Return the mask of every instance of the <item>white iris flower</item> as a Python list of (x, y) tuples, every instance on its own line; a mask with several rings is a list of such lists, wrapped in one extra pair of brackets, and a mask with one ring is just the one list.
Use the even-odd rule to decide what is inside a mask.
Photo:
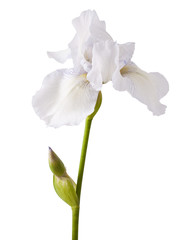
[(41, 89), (37, 92), (33, 98), (33, 107), (41, 119), (45, 121), (47, 125), (54, 127), (59, 127), (63, 125), (74, 125), (78, 124), (89, 115), (93, 112), (99, 92), (104, 84), (111, 81), (115, 89), (121, 91), (128, 91), (134, 97), (143, 103), (147, 105), (148, 109), (155, 115), (160, 115), (165, 112), (166, 106), (160, 103), (160, 99), (168, 92), (168, 84), (165, 78), (160, 73), (146, 73), (136, 66), (131, 60), (134, 50), (134, 43), (117, 44), (106, 31), (105, 21), (100, 21), (95, 11), (88, 10), (84, 12), (77, 18), (73, 20), (73, 24), (76, 30), (76, 33), (73, 39), (69, 44), (67, 50), (56, 52), (48, 52), (48, 56), (63, 64), (68, 58), (72, 58), (74, 67), (73, 69), (64, 69), (58, 70), (48, 75), (44, 80)]

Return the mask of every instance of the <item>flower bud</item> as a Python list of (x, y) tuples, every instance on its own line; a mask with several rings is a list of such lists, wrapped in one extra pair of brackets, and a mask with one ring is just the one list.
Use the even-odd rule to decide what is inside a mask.
[(62, 177), (58, 177), (54, 175), (53, 178), (53, 182), (54, 188), (59, 197), (69, 205), (72, 207), (78, 206), (79, 205), (79, 201), (76, 192), (76, 185), (72, 179), (66, 174), (66, 175)]
[(48, 156), (49, 164), (50, 168), (54, 175), (58, 176), (59, 177), (63, 176), (66, 172), (66, 171), (65, 167), (63, 163), (60, 159), (50, 147), (49, 148), (49, 158)]

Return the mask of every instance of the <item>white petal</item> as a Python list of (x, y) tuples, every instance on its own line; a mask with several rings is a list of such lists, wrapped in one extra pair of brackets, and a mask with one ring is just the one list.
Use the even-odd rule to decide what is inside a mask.
[(71, 50), (69, 49), (65, 49), (67, 50), (63, 50), (56, 52), (47, 52), (48, 57), (51, 58), (52, 58), (61, 63), (63, 63), (68, 59), (71, 57)]
[(154, 115), (160, 115), (164, 113), (166, 108), (166, 106), (162, 104), (161, 104), (159, 100), (168, 92), (169, 88), (167, 80), (160, 74), (158, 73), (148, 73), (143, 71), (134, 64), (132, 63), (125, 66), (125, 67), (121, 69), (121, 74), (118, 80), (117, 78), (113, 83), (114, 88), (121, 91), (127, 90), (132, 96), (140, 101), (146, 105), (147, 105), (148, 109), (153, 112)]
[(133, 55), (135, 47), (135, 44), (131, 42), (123, 44), (118, 44), (119, 46), (119, 58), (116, 58), (116, 68), (112, 76), (112, 80), (114, 88), (117, 89), (126, 90), (126, 86), (123, 86), (123, 82), (124, 83), (121, 79), (122, 77), (120, 73), (120, 70), (128, 63), (129, 63)]
[(92, 68), (92, 63), (88, 61), (84, 58), (82, 58), (81, 62), (81, 66), (82, 66), (85, 72), (89, 72)]
[(69, 48), (71, 49), (72, 56), (75, 67), (81, 64), (82, 59), (84, 58), (88, 61), (91, 62), (92, 56), (92, 52), (93, 44), (98, 41), (102, 40), (104, 41), (108, 39), (112, 39), (105, 29), (105, 23), (104, 21), (100, 21), (95, 11), (91, 11), (89, 10), (81, 13), (81, 15), (77, 18), (75, 18), (72, 22), (75, 28), (77, 33), (73, 39), (69, 44)]
[(64, 70), (57, 70), (47, 76), (44, 80), (41, 88), (36, 94), (33, 98), (33, 106), (35, 111), (40, 118), (45, 121), (48, 126), (56, 127), (60, 127), (62, 125), (74, 125), (78, 124), (90, 114), (94, 111), (94, 107), (96, 103), (98, 92), (94, 90), (86, 79), (86, 75), (77, 76), (72, 73), (68, 73)]
[(96, 11), (87, 10), (87, 11), (82, 12), (80, 16), (76, 18), (72, 21), (73, 25), (75, 28), (79, 37), (82, 39), (83, 38), (87, 40), (90, 34), (91, 33), (96, 39), (101, 40), (107, 40), (107, 38), (110, 39), (108, 38), (112, 39), (108, 33), (106, 31), (105, 21), (100, 21), (97, 15)]
[(130, 61), (133, 55), (135, 47), (135, 43), (130, 42), (123, 44), (119, 44), (119, 57), (120, 69)]
[(133, 54), (134, 50), (134, 43), (117, 44), (117, 43), (111, 40), (107, 40), (106, 42), (102, 41), (95, 44), (93, 48), (92, 67), (92, 68), (88, 73), (87, 78), (91, 83), (94, 89), (99, 90), (101, 89), (103, 83), (106, 83), (114, 78), (116, 78), (116, 75), (120, 76), (120, 70), (123, 66), (129, 62)]
[(93, 49), (92, 68), (89, 72), (87, 76), (87, 78), (90, 82), (94, 89), (99, 90), (101, 89), (103, 83), (106, 83), (111, 80), (113, 72), (115, 71), (116, 67), (116, 62), (118, 61), (119, 53), (119, 49), (118, 44), (112, 41), (108, 41), (104, 42), (99, 42), (94, 45)]

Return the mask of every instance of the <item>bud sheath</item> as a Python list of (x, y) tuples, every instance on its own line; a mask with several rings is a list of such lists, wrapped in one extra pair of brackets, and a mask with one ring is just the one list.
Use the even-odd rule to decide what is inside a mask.
[(73, 181), (68, 175), (64, 177), (56, 177), (54, 174), (53, 178), (53, 182), (54, 188), (59, 197), (65, 202), (72, 207), (77, 207), (79, 205), (79, 201), (76, 192), (76, 185)]

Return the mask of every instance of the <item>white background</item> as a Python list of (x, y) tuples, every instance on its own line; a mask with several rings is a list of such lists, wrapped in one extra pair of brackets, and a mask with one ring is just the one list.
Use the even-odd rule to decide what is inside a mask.
[(136, 49), (132, 60), (145, 71), (158, 71), (164, 74), (170, 83), (170, 93), (161, 101), (168, 106), (166, 114), (160, 117), (155, 117), (147, 110), (146, 106), (134, 99), (127, 93), (115, 91), (110, 82), (103, 87), (103, 101), (102, 106), (93, 122), (88, 151), (82, 192), (79, 240), (88, 240), (110, 239), (119, 240), (180, 240), (180, 101), (179, 50), (180, 36), (178, 35), (180, 19), (178, 1), (156, 0), (146, 1), (142, 0), (104, 1), (90, 0), (92, 1), (78, 0), (73, 1), (47, 0), (2, 0), (0, 6), (0, 114), (0, 137), (1, 141), (0, 172), (0, 239), (4, 240), (21, 239), (31, 240), (48, 239), (71, 240), (71, 209), (57, 197), (52, 185), (52, 174), (49, 169), (47, 160), (48, 146), (51, 146), (64, 162), (70, 175), (76, 180), (83, 132), (84, 122), (78, 126), (72, 127), (62, 127), (56, 130), (47, 127), (35, 114), (31, 106), (31, 98), (40, 87), (44, 76), (62, 66), (46, 56), (46, 50), (54, 51), (66, 48), (73, 37), (75, 31), (70, 21), (85, 9), (96, 9), (100, 19), (106, 21), (107, 30), (115, 40), (121, 43), (132, 41), (136, 43)]

